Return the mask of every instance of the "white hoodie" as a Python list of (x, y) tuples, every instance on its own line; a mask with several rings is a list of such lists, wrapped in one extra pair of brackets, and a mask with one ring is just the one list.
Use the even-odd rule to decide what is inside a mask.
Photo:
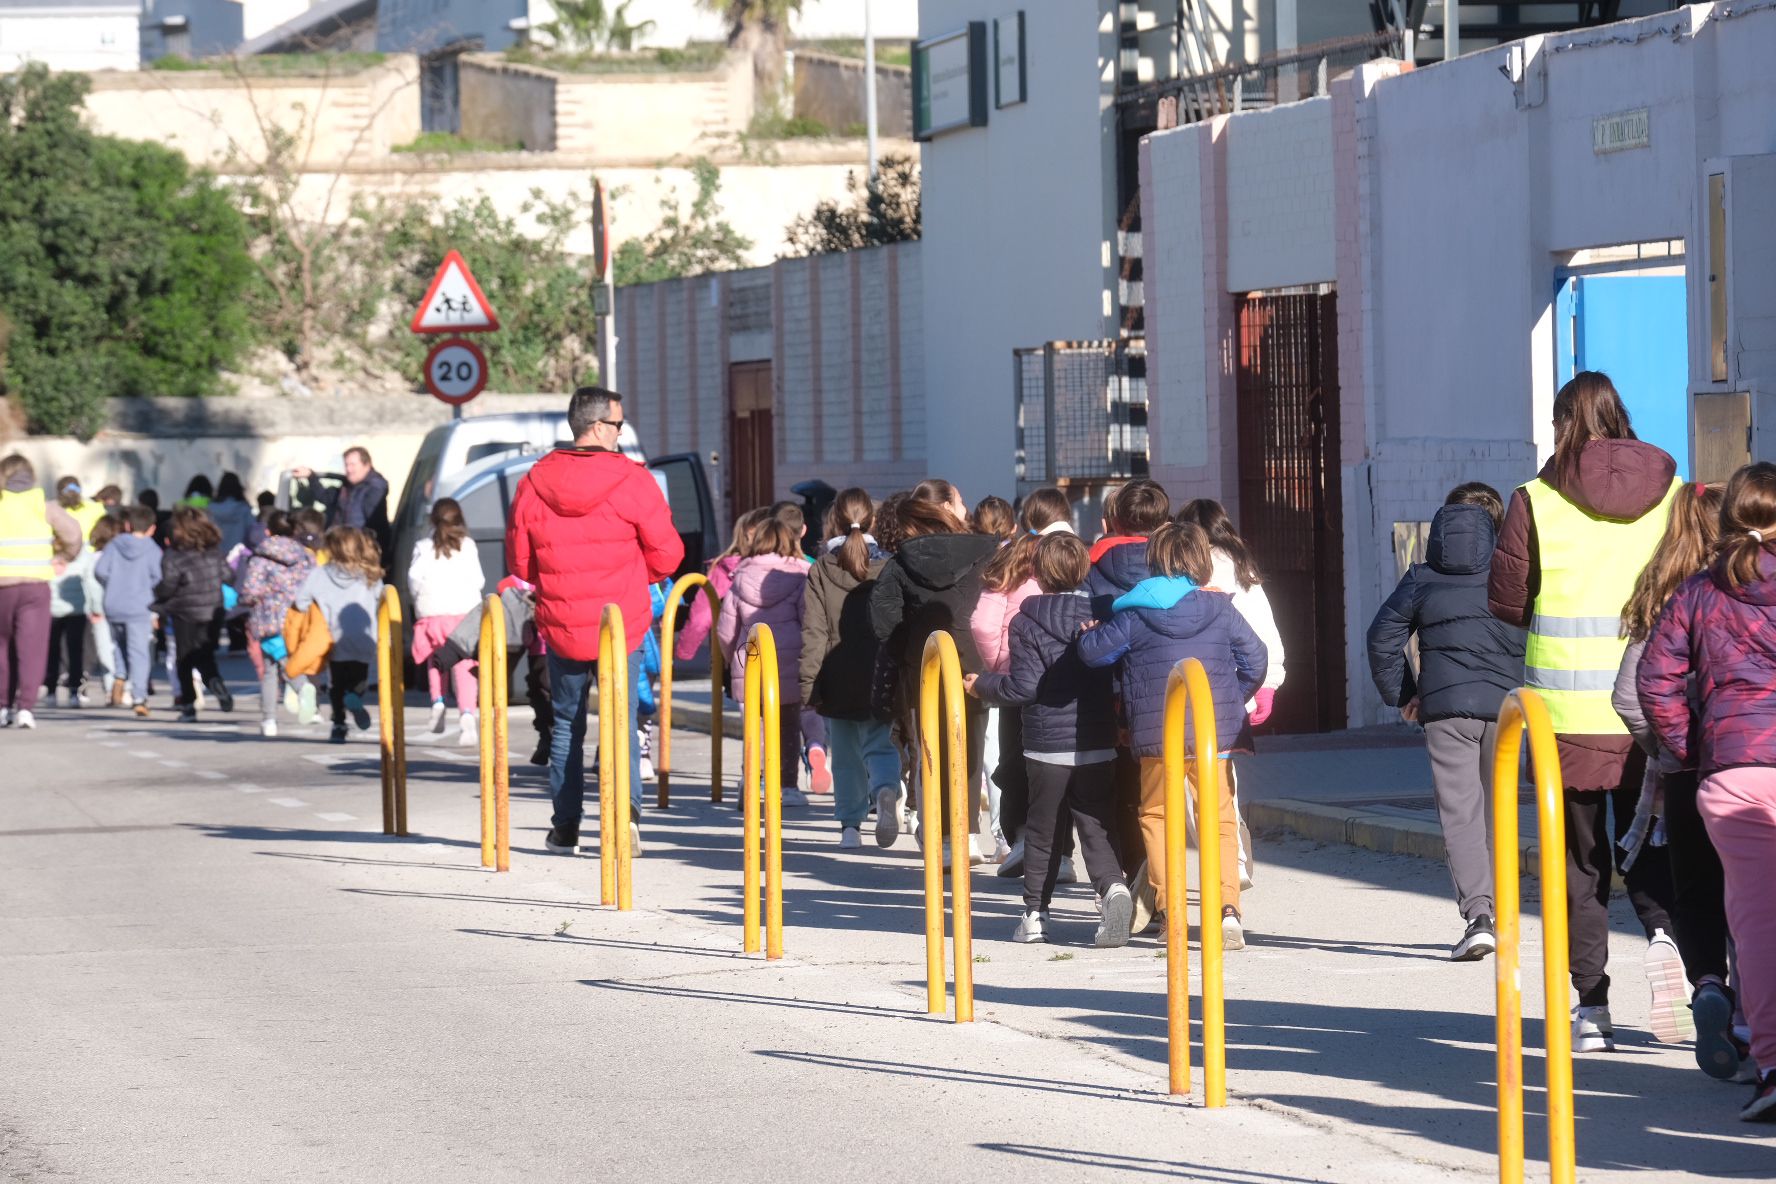
[(409, 590), (413, 599), (415, 618), (464, 616), (473, 611), (482, 600), (485, 579), (477, 547), (473, 540), (465, 539), (454, 553), (447, 557), (439, 557), (431, 538), (422, 538), (415, 544), (409, 568)]
[(1249, 588), (1242, 588), (1237, 579), (1235, 565), (1230, 553), (1216, 547), (1212, 553), (1213, 559), (1212, 588), (1230, 594), (1233, 604), (1268, 649), (1268, 666), (1262, 688), (1275, 690), (1283, 684), (1285, 676), (1285, 658), (1283, 645), (1268, 598), (1261, 584), (1254, 584)]

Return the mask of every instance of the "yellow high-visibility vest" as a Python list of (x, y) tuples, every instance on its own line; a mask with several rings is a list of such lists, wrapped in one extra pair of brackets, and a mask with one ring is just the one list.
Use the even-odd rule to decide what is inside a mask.
[(83, 545), (90, 540), (91, 531), (98, 521), (106, 516), (106, 509), (102, 504), (91, 500), (86, 500), (67, 511), (80, 526)]
[(1621, 637), (1621, 615), (1640, 573), (1653, 554), (1666, 528), (1670, 506), (1681, 482), (1674, 479), (1659, 505), (1633, 522), (1616, 521), (1587, 513), (1539, 478), (1522, 486), (1532, 507), (1540, 559), (1540, 590), (1535, 600), (1526, 649), (1526, 684), (1541, 694), (1556, 733), (1571, 735), (1625, 735), (1628, 730), (1611, 704), (1611, 695), (1627, 641)]
[(0, 493), (0, 578), (50, 580), (55, 576), (52, 565), (54, 536), (45, 513), (46, 500), (42, 489)]

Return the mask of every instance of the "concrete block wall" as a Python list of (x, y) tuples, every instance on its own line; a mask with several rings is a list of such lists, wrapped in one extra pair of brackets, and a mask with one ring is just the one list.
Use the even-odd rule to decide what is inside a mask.
[(719, 69), (697, 74), (659, 74), (557, 75), (554, 115), (556, 148), (565, 153), (595, 154), (607, 160), (664, 160), (680, 154), (705, 154), (748, 127), (753, 111), (753, 78), (750, 59), (732, 53)]
[(554, 72), (507, 61), (496, 55), (464, 54), (459, 59), (461, 133), (465, 138), (502, 144), (516, 144), (528, 151), (553, 151), (556, 147), (556, 109), (558, 76)]
[(725, 372), (723, 364), (724, 288), (730, 277), (711, 275), (618, 289), (616, 300), (618, 347), (616, 388), (626, 396), (626, 414), (636, 422), (638, 435), (650, 456), (694, 451), (703, 456), (718, 503), (721, 495), (721, 466), (709, 463), (712, 453), (719, 460), (725, 445)]
[(1334, 242), (1332, 100), (1317, 98), (1260, 112), (1231, 122), (1227, 130), (1226, 208), (1227, 214), (1228, 291), (1247, 292), (1302, 283), (1303, 274), (1331, 282), (1335, 268)]
[[(795, 116), (815, 119), (837, 132), (866, 122), (865, 85), (867, 72), (863, 61), (797, 50), (794, 55), (793, 108)], [(886, 137), (912, 137), (911, 68), (877, 63), (876, 70), (876, 104), (879, 134)]]

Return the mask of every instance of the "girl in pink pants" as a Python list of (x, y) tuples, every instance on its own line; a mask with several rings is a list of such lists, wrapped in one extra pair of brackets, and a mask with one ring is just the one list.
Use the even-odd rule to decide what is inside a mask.
[[(1665, 608), (1649, 638), (1637, 672), (1638, 694), (1663, 750), (1681, 761), (1695, 760), (1703, 777), (1696, 801), (1724, 870), (1726, 918), (1739, 957), (1736, 990), (1750, 1030), (1749, 1048), (1731, 1031), (1731, 996), (1717, 989), (1706, 1001), (1698, 990), (1695, 1011), (1699, 1060), (1709, 1045), (1740, 1061), (1739, 1079), (1754, 1081), (1753, 1095), (1739, 1115), (1746, 1122), (1776, 1122), (1776, 892), (1771, 891), (1769, 868), (1776, 863), (1776, 697), (1769, 690), (1776, 677), (1776, 465), (1761, 462), (1741, 468), (1728, 482), (1722, 508), (1718, 556), (1713, 566), (1684, 583)], [(1693, 719), (1686, 690), (1692, 684), (1698, 708)]]
[[(414, 663), (425, 667), (432, 708), (430, 724), (432, 733), (444, 732), (446, 708), (443, 692), (443, 671), (431, 659), (467, 614), (476, 609), (484, 593), (485, 579), (475, 542), (470, 540), (459, 504), (452, 498), (439, 498), (429, 515), (433, 533), (415, 544), (410, 563), (408, 580), (415, 618), (412, 649)], [(478, 743), (476, 662), (466, 659), (455, 663), (451, 670), (461, 729), (460, 744), (467, 747)]]

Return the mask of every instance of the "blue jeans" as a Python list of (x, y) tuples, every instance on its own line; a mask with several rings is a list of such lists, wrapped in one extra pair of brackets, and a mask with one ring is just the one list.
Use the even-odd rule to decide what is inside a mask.
[(900, 755), (892, 741), (889, 724), (873, 720), (826, 719), (828, 750), (832, 765), (835, 814), (843, 827), (861, 827), (876, 793), (885, 788), (901, 789)]
[[(589, 716), (588, 695), (596, 677), (597, 663), (565, 659), (553, 653), (547, 655), (554, 720), (549, 765), (554, 827), (566, 838), (578, 840), (583, 819), (585, 791), (584, 752)], [(641, 657), (639, 648), (627, 656), (630, 787), (632, 811), (639, 812), (643, 797), (639, 746), (635, 739), (639, 698), (637, 689), (641, 673)]]
[(146, 704), (148, 697), (147, 690), (150, 679), (153, 638), (152, 621), (147, 618), (109, 621), (118, 675), (126, 678), (135, 703)]

